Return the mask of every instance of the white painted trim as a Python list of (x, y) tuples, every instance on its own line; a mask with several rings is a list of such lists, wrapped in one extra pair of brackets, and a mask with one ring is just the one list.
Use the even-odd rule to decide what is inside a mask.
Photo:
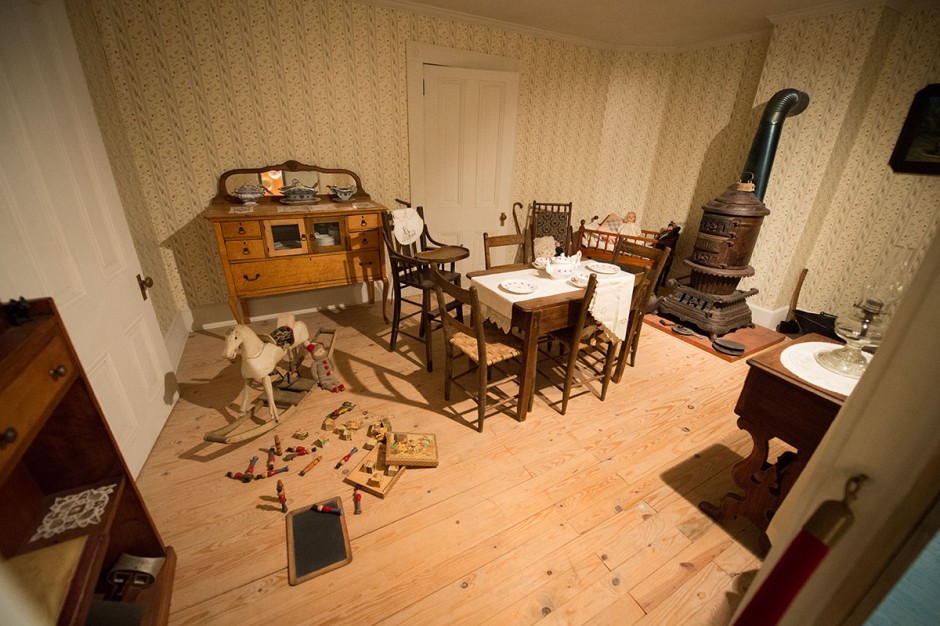
[(519, 74), (522, 66), (521, 60), (503, 56), (486, 54), (409, 41), (407, 45), (407, 93), (409, 133), (410, 185), (409, 198), (413, 206), (421, 205), (422, 199), (419, 192), (425, 189), (424, 171), (424, 110), (423, 85), (424, 65), (429, 64), (470, 69), (513, 72)]
[(789, 307), (785, 306), (777, 309), (768, 309), (752, 304), (748, 304), (751, 310), (753, 323), (760, 326), (771, 329), (776, 329), (779, 323), (785, 319), (789, 311)]
[[(254, 298), (249, 300), (249, 310), (252, 322), (274, 319), (279, 315), (288, 312), (298, 315), (326, 310), (333, 311), (340, 311), (353, 306), (370, 306), (381, 307), (382, 290), (378, 282), (375, 286), (375, 305), (370, 305), (368, 298), (367, 284), (360, 284), (317, 290)], [(227, 303), (204, 306), (186, 310), (188, 320), (187, 330), (212, 329), (232, 326), (236, 323), (229, 307)]]
[(616, 49), (616, 46), (590, 39), (562, 34), (542, 29), (474, 15), (468, 13), (421, 4), (404, 0), (360, 0), (365, 3), (390, 9), (408, 12), (415, 14), (443, 19), (459, 21), (488, 28), (493, 28), (535, 37), (540, 37), (580, 46), (610, 50)]
[(188, 336), (193, 327), (193, 315), (191, 309), (183, 309), (177, 313), (170, 327), (164, 336), (165, 347), (170, 359), (170, 363), (174, 372), (178, 371), (179, 365)]
[(365, 4), (426, 16), (458, 21), (535, 37), (539, 37), (580, 46), (618, 52), (649, 53), (681, 53), (717, 47), (733, 43), (757, 39), (769, 36), (774, 26), (781, 23), (818, 18), (847, 11), (886, 6), (900, 12), (916, 4), (917, 0), (842, 0), (834, 2), (822, 3), (815, 7), (767, 16), (769, 24), (768, 28), (695, 43), (682, 46), (637, 46), (609, 43), (479, 16), (463, 12), (402, 0), (359, 0)]
[(824, 3), (814, 7), (796, 10), (774, 15), (768, 15), (767, 18), (774, 26), (783, 23), (826, 17), (838, 13), (861, 10), (871, 8), (888, 7), (900, 12), (911, 4), (910, 0), (846, 0), (836, 2)]

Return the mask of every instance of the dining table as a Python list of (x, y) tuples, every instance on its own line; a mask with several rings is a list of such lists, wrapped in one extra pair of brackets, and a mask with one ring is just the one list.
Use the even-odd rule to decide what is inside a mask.
[[(514, 264), (467, 273), (471, 285), (476, 287), (485, 316), (505, 331), (513, 327), (521, 332), (523, 344), (520, 386), (515, 419), (524, 421), (532, 403), (535, 382), (539, 336), (575, 326), (583, 302), (586, 285), (574, 281), (570, 278), (553, 278), (544, 270), (528, 264)], [(598, 283), (593, 304), (606, 303), (606, 314), (592, 307), (591, 314), (600, 315), (606, 321), (601, 324), (621, 341), (626, 337), (627, 323), (635, 276), (614, 265), (588, 260), (579, 263), (573, 275), (586, 276), (596, 268)]]

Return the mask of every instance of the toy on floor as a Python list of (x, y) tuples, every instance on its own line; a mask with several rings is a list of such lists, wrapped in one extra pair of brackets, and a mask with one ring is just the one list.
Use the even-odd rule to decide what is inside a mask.
[(334, 369), (332, 356), (335, 345), (335, 329), (321, 329), (307, 347), (308, 352), (312, 353), (313, 361), (310, 372), (320, 387), (334, 393), (345, 391), (345, 385), (338, 380), (333, 373)]
[[(288, 408), (283, 415), (279, 414), (276, 402), (272, 374), (278, 374), (277, 366), (287, 358), (287, 380), (290, 385), (291, 373), (299, 372), (299, 366), (306, 353), (298, 348), (308, 345), (310, 336), (306, 325), (301, 321), (297, 321), (291, 313), (277, 317), (277, 327), (273, 336), (259, 336), (248, 326), (239, 323), (227, 334), (223, 355), (231, 361), (240, 356), (241, 362), (240, 372), (245, 382), (243, 387), (239, 418), (226, 426), (208, 433), (203, 437), (207, 442), (234, 443), (246, 440), (273, 429), (295, 406)], [(261, 380), (269, 413), (269, 419), (245, 430), (240, 430), (245, 423), (255, 418), (256, 404), (250, 407), (251, 383), (255, 380)]]
[[(335, 378), (332, 360), (336, 333), (335, 329), (319, 330), (312, 340), (306, 325), (291, 314), (278, 316), (277, 327), (270, 335), (257, 335), (246, 325), (236, 325), (226, 337), (224, 355), (230, 359), (241, 357), (241, 375), (245, 379), (239, 417), (228, 425), (205, 434), (204, 440), (219, 443), (236, 443), (255, 437), (276, 427), (280, 421), (288, 416), (311, 388), (318, 386), (333, 393), (345, 391), (345, 385)], [(261, 422), (255, 414), (259, 404), (249, 405), (250, 383), (255, 380), (260, 380), (264, 389), (263, 400), (267, 405), (270, 419)], [(301, 365), (308, 351), (314, 359), (309, 370), (313, 378), (301, 377)], [(276, 454), (281, 454), (279, 437), (275, 436)], [(282, 361), (286, 362), (286, 372), (282, 374), (278, 369)], [(280, 380), (275, 391), (272, 376), (278, 376)], [(280, 413), (278, 407), (287, 407)]]
[(282, 480), (278, 479), (276, 487), (278, 496), (278, 500), (281, 506), (282, 513), (287, 513), (288, 511), (286, 501), (286, 492)]

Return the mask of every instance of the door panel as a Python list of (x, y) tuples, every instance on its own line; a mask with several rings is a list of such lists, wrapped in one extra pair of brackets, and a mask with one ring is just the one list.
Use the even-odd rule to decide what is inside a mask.
[(143, 300), (136, 279), (140, 269), (99, 129), (62, 0), (39, 3), (21, 2), (7, 3), (0, 32), (0, 173), (0, 221), (0, 299), (53, 297), (119, 446), (132, 473), (137, 475), (163, 426), (177, 395), (170, 362), (152, 306)]
[(463, 272), (484, 268), (482, 237), (484, 231), (494, 235), (512, 232), (511, 222), (500, 225), (499, 214), (511, 211), (512, 156), (518, 89), (518, 74), (511, 72), (477, 70), (433, 65), (424, 65), (425, 94), (423, 103), (424, 145), (424, 189), (415, 203), (423, 205), (430, 232), (435, 238), (448, 243), (459, 243), (472, 251), (469, 259), (458, 263), (458, 270)]

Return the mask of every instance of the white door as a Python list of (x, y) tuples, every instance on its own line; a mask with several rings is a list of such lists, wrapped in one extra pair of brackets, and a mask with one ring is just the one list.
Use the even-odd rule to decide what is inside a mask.
[[(424, 69), (424, 188), (416, 203), (424, 205), (426, 219), (432, 236), (447, 243), (458, 243), (471, 250), (470, 258), (458, 264), (458, 270), (464, 272), (484, 268), (483, 232), (493, 235), (514, 232), (511, 211), (511, 190), (515, 123), (518, 93), (518, 74), (510, 72), (470, 69), (425, 64)], [(511, 251), (493, 251), (499, 262), (511, 262)], [(501, 221), (501, 213), (508, 217)]]
[(0, 279), (0, 299), (53, 297), (112, 431), (132, 473), (136, 476), (146, 459), (176, 399), (175, 377), (152, 306), (143, 300), (136, 278), (140, 268), (109, 164), (62, 0), (35, 3), (4, 1), (0, 41)]

